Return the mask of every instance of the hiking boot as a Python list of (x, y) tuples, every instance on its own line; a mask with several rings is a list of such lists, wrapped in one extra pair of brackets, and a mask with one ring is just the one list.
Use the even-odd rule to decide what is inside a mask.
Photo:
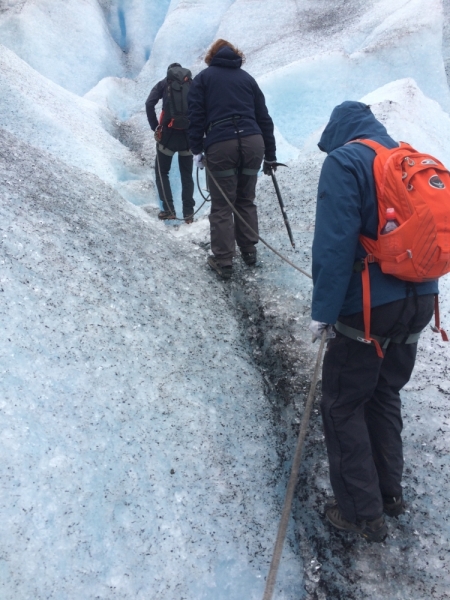
[(185, 223), (188, 224), (192, 224), (194, 221), (193, 217), (189, 216), (188, 217), (184, 217)]
[(232, 265), (223, 266), (219, 265), (216, 260), (214, 256), (209, 256), (207, 262), (211, 269), (215, 270), (219, 276), (223, 279), (230, 279), (232, 272)]
[(368, 541), (379, 542), (383, 542), (387, 535), (387, 527), (385, 523), (383, 515), (373, 520), (367, 521), (359, 521), (353, 523), (345, 519), (342, 514), (336, 501), (334, 499), (326, 505), (325, 515), (328, 521), (335, 527), (340, 530), (356, 533), (362, 536)]
[(257, 258), (257, 254), (256, 250), (252, 252), (242, 252), (241, 255), (245, 263), (249, 266), (255, 265), (256, 263)]
[(169, 211), (160, 211), (158, 214), (158, 219), (163, 220), (171, 220), (176, 219), (176, 215), (173, 213)]
[(392, 517), (397, 517), (400, 515), (405, 513), (405, 505), (402, 494), (398, 497), (388, 496), (383, 496), (383, 511), (387, 516)]

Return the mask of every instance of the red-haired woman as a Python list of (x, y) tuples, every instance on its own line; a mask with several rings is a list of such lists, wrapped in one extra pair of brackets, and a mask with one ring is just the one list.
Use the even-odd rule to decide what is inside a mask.
[(254, 203), (257, 174), (264, 158), (264, 172), (270, 175), (270, 168), (276, 168), (276, 148), (272, 121), (267, 109), (264, 96), (254, 78), (240, 67), (245, 59), (242, 52), (226, 41), (218, 39), (210, 48), (205, 58), (208, 67), (194, 78), (188, 97), (189, 111), (189, 141), (196, 165), (203, 169), (203, 151), (206, 155), (206, 166), (228, 198), (248, 224), (250, 228), (234, 215), (219, 189), (209, 176), (209, 185), (211, 196), (211, 206), (210, 223), (212, 256), (208, 257), (208, 264), (224, 279), (231, 277), (236, 242), (247, 265), (256, 264), (256, 250), (257, 236), (250, 229), (258, 232), (257, 208)]

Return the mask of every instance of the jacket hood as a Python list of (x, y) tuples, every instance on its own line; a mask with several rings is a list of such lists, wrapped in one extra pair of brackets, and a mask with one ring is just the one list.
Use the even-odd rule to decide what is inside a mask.
[(368, 105), (359, 102), (351, 101), (345, 101), (334, 109), (318, 144), (320, 149), (328, 154), (352, 140), (359, 138), (372, 138), (388, 135), (385, 127), (375, 118)]
[(237, 54), (229, 47), (225, 46), (220, 49), (215, 55), (210, 64), (210, 66), (215, 66), (231, 68), (240, 68), (242, 63), (242, 58)]

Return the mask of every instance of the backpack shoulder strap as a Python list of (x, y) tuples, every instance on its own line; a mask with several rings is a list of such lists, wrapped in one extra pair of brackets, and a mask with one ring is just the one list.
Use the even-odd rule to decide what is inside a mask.
[(389, 153), (396, 150), (400, 148), (407, 150), (411, 152), (417, 152), (410, 144), (400, 141), (398, 147), (388, 148), (377, 142), (373, 140), (369, 139), (356, 139), (351, 141), (347, 144), (354, 143), (358, 143), (367, 146), (371, 148), (375, 151), (377, 155), (384, 152), (388, 152)]
[(373, 140), (367, 139), (355, 139), (348, 143), (358, 143), (369, 147), (373, 150), (378, 154), (382, 152), (383, 150), (387, 150), (387, 148), (381, 144)]

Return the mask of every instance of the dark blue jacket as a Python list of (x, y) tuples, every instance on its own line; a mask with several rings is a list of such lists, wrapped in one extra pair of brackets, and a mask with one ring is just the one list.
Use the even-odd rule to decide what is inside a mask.
[(242, 60), (230, 47), (224, 47), (219, 50), (211, 62), (210, 66), (198, 74), (194, 79), (188, 95), (189, 117), (189, 140), (191, 151), (195, 154), (199, 154), (213, 143), (237, 138), (236, 128), (231, 121), (224, 121), (210, 127), (213, 123), (235, 116), (240, 116), (238, 123), (240, 137), (262, 134), (265, 145), (265, 160), (276, 160), (276, 148), (272, 121), (267, 109), (264, 96), (254, 78), (241, 68)]
[[(334, 325), (339, 315), (349, 315), (362, 311), (362, 295), (361, 274), (353, 271), (354, 262), (367, 254), (357, 238), (361, 234), (377, 240), (378, 214), (373, 168), (374, 150), (357, 143), (344, 145), (357, 138), (373, 139), (389, 148), (399, 145), (387, 134), (386, 129), (374, 116), (369, 107), (362, 103), (347, 101), (335, 108), (319, 142), (319, 148), (328, 154), (322, 168), (318, 189), (315, 231), (312, 251), (314, 288), (312, 306), (312, 319)], [(412, 285), (395, 277), (382, 274), (378, 264), (370, 264), (371, 303), (373, 307), (401, 299), (412, 293)], [(438, 293), (437, 281), (415, 284), (418, 295)]]

